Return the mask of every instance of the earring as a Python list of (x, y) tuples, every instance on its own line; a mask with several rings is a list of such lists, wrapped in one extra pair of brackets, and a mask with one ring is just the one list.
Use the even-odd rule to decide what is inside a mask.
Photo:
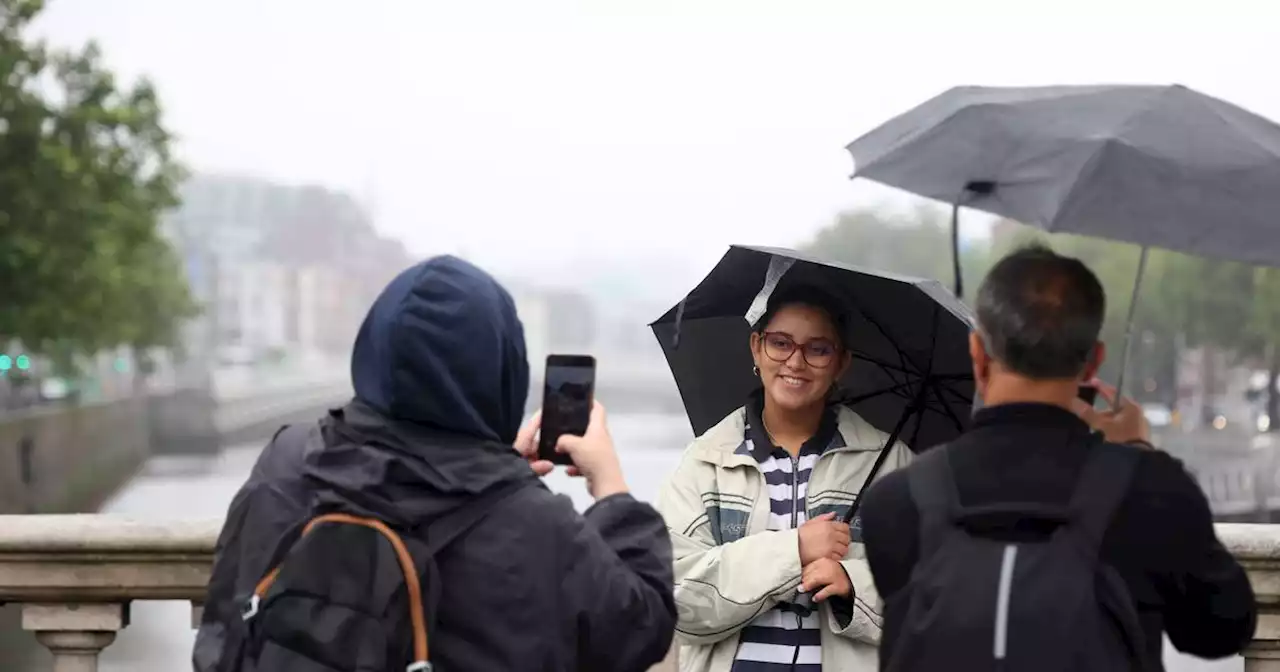
[(752, 371), (753, 375), (757, 377), (761, 376), (760, 375), (760, 370), (758, 366), (753, 366)]

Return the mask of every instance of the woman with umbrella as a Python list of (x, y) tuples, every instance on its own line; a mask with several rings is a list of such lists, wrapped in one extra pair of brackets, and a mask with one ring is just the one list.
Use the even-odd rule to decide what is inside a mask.
[(744, 404), (694, 441), (659, 494), (658, 506), (671, 531), (675, 558), (682, 669), (706, 672), (876, 670), (881, 605), (864, 558), (857, 518), (851, 527), (842, 522), (884, 449), (883, 472), (905, 465), (911, 454), (901, 442), (885, 448), (892, 439), (845, 405), (828, 403), (854, 358), (848, 345), (847, 315), (837, 299), (813, 284), (779, 288), (768, 297), (765, 312), (752, 326), (749, 342), (759, 389)]

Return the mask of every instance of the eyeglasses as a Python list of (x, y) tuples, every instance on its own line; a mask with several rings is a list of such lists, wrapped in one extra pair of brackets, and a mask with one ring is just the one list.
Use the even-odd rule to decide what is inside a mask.
[(825, 338), (818, 338), (799, 344), (789, 335), (779, 332), (764, 332), (762, 336), (764, 353), (771, 359), (778, 362), (787, 362), (799, 347), (804, 361), (810, 366), (816, 368), (824, 368), (830, 365), (835, 359), (840, 350), (836, 344)]

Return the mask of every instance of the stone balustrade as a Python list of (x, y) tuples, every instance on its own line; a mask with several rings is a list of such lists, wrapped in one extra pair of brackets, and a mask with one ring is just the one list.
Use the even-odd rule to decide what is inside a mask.
[[(0, 515), (0, 604), (21, 604), (21, 625), (53, 654), (53, 672), (97, 672), (99, 655), (129, 623), (129, 604), (139, 600), (174, 600), (191, 602), (191, 627), (198, 625), (207, 581), (210, 577), (214, 548), (221, 520), (205, 520), (164, 523), (142, 522), (111, 515), (80, 514), (76, 515)], [(654, 670), (674, 670), (674, 657)]]
[(1280, 525), (1258, 524), (1219, 524), (1218, 535), (1226, 547), (1242, 564), (1249, 576), (1259, 605), (1259, 616), (1253, 643), (1244, 653), (1246, 672), (1280, 672)]

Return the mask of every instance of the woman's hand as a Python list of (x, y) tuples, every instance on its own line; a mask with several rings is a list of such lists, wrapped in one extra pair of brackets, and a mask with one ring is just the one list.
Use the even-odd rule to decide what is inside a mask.
[(532, 470), (539, 476), (544, 476), (550, 473), (555, 466), (551, 461), (538, 459), (538, 432), (540, 427), (541, 413), (539, 409), (532, 417), (518, 432), (514, 445), (517, 452), (528, 461)]
[(569, 455), (574, 465), (567, 470), (570, 475), (580, 475), (586, 478), (589, 493), (597, 500), (615, 494), (626, 493), (628, 490), (607, 424), (605, 408), (596, 400), (593, 405), (587, 430), (582, 437), (566, 434), (558, 437), (556, 451)]
[[(590, 494), (597, 499), (628, 491), (607, 425), (604, 407), (598, 401), (593, 404), (588, 428), (584, 436), (563, 435), (557, 440), (556, 451), (568, 455), (574, 462), (565, 469), (568, 476), (585, 477)], [(541, 412), (539, 410), (519, 431), (513, 446), (529, 463), (532, 470), (539, 476), (545, 476), (555, 469), (555, 464), (547, 460), (538, 459), (538, 448)]]
[(835, 519), (835, 512), (830, 512), (808, 520), (799, 527), (799, 553), (802, 566), (806, 566), (822, 558), (842, 559), (847, 552), (851, 539), (849, 525)]
[(852, 598), (853, 592), (851, 581), (841, 564), (837, 561), (828, 557), (823, 557), (805, 566), (802, 571), (801, 592), (810, 593), (817, 589), (821, 589), (812, 597), (814, 601), (819, 603), (833, 596), (838, 597)]

